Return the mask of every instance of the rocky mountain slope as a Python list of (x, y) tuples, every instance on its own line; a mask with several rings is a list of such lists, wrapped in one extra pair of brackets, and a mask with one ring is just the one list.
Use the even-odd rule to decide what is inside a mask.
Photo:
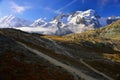
[[(74, 80), (73, 75), (75, 79), (81, 80), (80, 77), (75, 77), (76, 75), (75, 73), (71, 74), (69, 73), (59, 66), (55, 66), (44, 59), (33, 53), (21, 45), (16, 42), (21, 42), (29, 47), (39, 51), (69, 66), (71, 66), (81, 71), (82, 73), (92, 77), (98, 80), (119, 80), (120, 78), (120, 69), (119, 71), (120, 63), (120, 29), (119, 31), (120, 25), (120, 21), (116, 21), (118, 22), (113, 23), (108, 26), (104, 28), (98, 29), (77, 34), (72, 34), (64, 36), (54, 36), (42, 35), (34, 33), (29, 33), (18, 30), (7, 28), (9, 29), (0, 29), (0, 43), (1, 61), (0, 74), (3, 76), (0, 76), (1, 79), (5, 79), (9, 80), (15, 78), (19, 78), (16, 76), (21, 76), (19, 77), (26, 80), (36, 79), (34, 80), (52, 79), (54, 80), (64, 78), (61, 80)], [(8, 70), (10, 73), (7, 75)], [(29, 78), (25, 76), (29, 75)], [(9, 76), (8, 78), (4, 76)], [(24, 66), (24, 67), (21, 66), (25, 65)], [(54, 72), (53, 70), (54, 67)], [(47, 78), (45, 77), (48, 76)]]
[(31, 25), (31, 21), (26, 20), (19, 18), (16, 17), (12, 15), (8, 15), (10, 16), (6, 16), (0, 19), (0, 28), (13, 28), (25, 26), (29, 26), (30, 23)]
[[(0, 80), (52, 80), (50, 79), (55, 80), (74, 80), (73, 76), (69, 73), (63, 69), (58, 66), (58, 67), (52, 64), (46, 60), (41, 57), (40, 57), (34, 53), (30, 51), (23, 46), (19, 44), (18, 43), (19, 40), (15, 40), (14, 38), (10, 37), (9, 37), (3, 33), (1, 29), (0, 32)], [(8, 33), (12, 35), (12, 34), (14, 35), (17, 33), (13, 33), (16, 31), (10, 29), (11, 33)], [(23, 34), (29, 37), (29, 34), (22, 32), (20, 33)], [(25, 39), (23, 35), (23, 37), (22, 36), (20, 36)], [(19, 38), (20, 34), (18, 36)], [(31, 39), (33, 39), (32, 36)], [(15, 37), (17, 37), (16, 35)], [(30, 39), (29, 41), (31, 41)], [(19, 33), (19, 30), (18, 32)]]

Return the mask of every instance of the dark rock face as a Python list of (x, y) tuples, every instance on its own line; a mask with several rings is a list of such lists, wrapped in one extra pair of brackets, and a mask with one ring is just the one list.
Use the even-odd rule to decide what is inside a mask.
[(74, 33), (72, 31), (65, 27), (64, 28), (60, 28), (57, 30), (55, 35), (57, 35), (61, 36), (67, 34)]

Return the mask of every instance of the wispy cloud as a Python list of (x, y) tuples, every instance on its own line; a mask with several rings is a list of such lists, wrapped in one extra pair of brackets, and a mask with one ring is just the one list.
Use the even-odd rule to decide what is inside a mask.
[(57, 14), (61, 14), (63, 12), (50, 8), (51, 7), (48, 7), (44, 8), (44, 9), (54, 13)]
[(18, 13), (22, 13), (28, 9), (32, 8), (29, 6), (23, 6), (19, 5), (12, 1), (11, 3), (10, 1), (11, 8), (13, 12)]
[(78, 0), (73, 0), (64, 6), (60, 8), (55, 10), (55, 9), (49, 7), (45, 7), (44, 9), (54, 13), (57, 14), (61, 14), (63, 9), (64, 9), (70, 6), (76, 2)]
[(72, 0), (72, 1), (61, 8), (56, 11), (60, 11), (70, 6), (76, 2), (78, 0)]

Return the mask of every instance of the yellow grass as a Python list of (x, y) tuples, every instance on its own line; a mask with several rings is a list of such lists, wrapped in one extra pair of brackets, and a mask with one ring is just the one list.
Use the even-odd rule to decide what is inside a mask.
[(113, 61), (118, 62), (120, 63), (120, 54), (110, 54), (104, 53), (106, 54), (103, 54), (105, 58), (109, 59)]
[(63, 41), (61, 42), (65, 41), (68, 41), (70, 39), (60, 36), (51, 36), (45, 35), (47, 36), (41, 36), (42, 38), (51, 39), (55, 41)]

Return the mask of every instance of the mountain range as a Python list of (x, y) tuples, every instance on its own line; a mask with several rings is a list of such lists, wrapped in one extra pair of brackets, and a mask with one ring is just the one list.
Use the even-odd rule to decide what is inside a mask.
[(0, 19), (0, 28), (13, 28), (18, 29), (29, 32), (31, 33), (31, 32), (43, 34), (56, 35), (63, 35), (73, 33), (79, 33), (84, 32), (88, 30), (94, 30), (95, 28), (99, 28), (107, 25), (120, 19), (120, 17), (116, 17), (112, 16), (113, 17), (104, 18), (98, 15), (98, 13), (91, 9), (84, 11), (77, 11), (73, 13), (67, 14), (61, 14), (55, 17), (54, 18), (53, 20), (49, 21), (45, 21), (45, 19), (40, 18), (40, 19), (33, 21), (26, 20), (24, 19), (18, 18), (12, 15), (6, 16)]

